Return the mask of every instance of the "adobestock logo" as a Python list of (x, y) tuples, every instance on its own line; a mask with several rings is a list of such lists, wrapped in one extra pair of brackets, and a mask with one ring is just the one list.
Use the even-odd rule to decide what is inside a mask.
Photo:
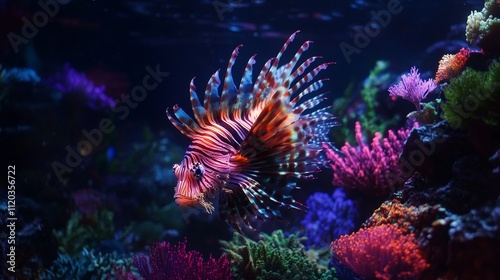
[(22, 17), (23, 25), (21, 29), (21, 35), (13, 32), (8, 32), (7, 37), (12, 46), (13, 49), (16, 54), (19, 52), (19, 46), (22, 44), (26, 44), (39, 33), (39, 29), (47, 25), (49, 18), (55, 17), (58, 13), (60, 9), (60, 4), (64, 5), (70, 2), (70, 0), (47, 0), (49, 1), (38, 0), (38, 5), (42, 9), (34, 13), (31, 20), (26, 17)]
[(214, 8), (218, 16), (220, 21), (224, 21), (224, 16), (223, 16), (227, 11), (232, 12), (236, 6), (242, 2), (242, 0), (226, 0), (222, 1), (218, 0), (216, 0), (212, 2)]
[[(115, 126), (112, 120), (108, 118), (104, 118), (100, 120), (98, 127), (90, 130), (83, 129), (81, 132), (83, 136), (83, 140), (79, 141), (76, 145), (76, 149), (70, 145), (65, 146), (66, 154), (64, 163), (53, 161), (51, 166), (58, 179), (61, 183), (65, 183), (65, 174), (70, 173), (83, 162), (83, 157), (90, 155), (94, 148), (102, 144), (105, 134), (111, 133), (115, 130)], [(146, 99), (149, 91), (156, 89), (163, 80), (170, 75), (168, 72), (162, 72), (158, 63), (154, 69), (148, 65), (145, 69), (147, 73), (142, 80), (142, 85), (138, 85), (132, 88), (130, 95), (126, 95), (116, 102), (117, 105), (112, 109), (113, 113), (117, 114), (120, 120), (126, 119), (130, 113), (130, 109), (136, 109), (139, 103)]]

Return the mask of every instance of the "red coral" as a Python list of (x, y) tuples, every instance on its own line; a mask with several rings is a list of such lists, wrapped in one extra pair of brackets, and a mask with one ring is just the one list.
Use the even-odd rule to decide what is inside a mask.
[[(186, 241), (171, 246), (168, 242), (159, 243), (155, 243), (149, 251), (149, 258), (142, 254), (134, 256), (134, 262), (144, 280), (162, 280), (166, 279), (173, 280), (197, 280), (201, 279), (208, 280), (227, 280), (231, 279), (230, 266), (229, 260), (226, 256), (222, 256), (217, 260), (210, 255), (208, 261), (204, 261), (202, 254), (196, 251), (186, 251)], [(137, 277), (129, 273), (125, 275), (121, 274), (119, 279), (135, 280)]]
[(328, 145), (324, 144), (327, 156), (330, 161), (330, 165), (334, 172), (332, 184), (336, 186), (342, 186), (349, 189), (354, 189), (368, 191), (375, 195), (384, 195), (392, 191), (397, 187), (403, 184), (405, 180), (402, 176), (399, 164), (399, 156), (402, 150), (404, 141), (407, 139), (410, 129), (400, 129), (397, 134), (390, 130), (388, 132), (388, 137), (382, 139), (381, 134), (377, 132), (371, 143), (371, 147), (364, 142), (360, 123), (356, 121), (355, 131), (356, 139), (359, 146), (354, 148), (347, 142), (341, 149), (342, 153)]
[(354, 272), (360, 276), (367, 279), (416, 279), (429, 265), (423, 256), (423, 254), (418, 245), (413, 234), (405, 235), (400, 231), (396, 225), (382, 225), (361, 230), (350, 235), (345, 235), (330, 244), (335, 259), (348, 267)]
[(462, 48), (458, 53), (453, 55), (449, 54), (443, 56), (439, 63), (438, 69), (436, 73), (435, 80), (436, 84), (443, 81), (448, 81), (452, 78), (457, 77), (464, 69), (471, 53), (470, 49), (466, 48)]

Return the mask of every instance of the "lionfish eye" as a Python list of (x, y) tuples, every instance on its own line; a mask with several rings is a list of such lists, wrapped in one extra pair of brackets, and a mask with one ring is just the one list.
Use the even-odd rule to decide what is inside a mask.
[(204, 172), (204, 169), (201, 163), (196, 163), (192, 166), (191, 170), (193, 173), (195, 178), (199, 180), (200, 180)]

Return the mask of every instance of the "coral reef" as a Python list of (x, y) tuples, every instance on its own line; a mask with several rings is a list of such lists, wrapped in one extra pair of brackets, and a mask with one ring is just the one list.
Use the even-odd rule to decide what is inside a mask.
[[(224, 255), (217, 259), (210, 256), (206, 262), (201, 253), (194, 251), (189, 251), (186, 249), (187, 241), (184, 241), (172, 246), (169, 242), (155, 243), (149, 251), (149, 258), (142, 254), (134, 256), (134, 262), (144, 280), (170, 279), (173, 280), (194, 280), (203, 279), (210, 280), (223, 279), (231, 280), (230, 265), (229, 261)], [(117, 271), (119, 279), (137, 279), (137, 276), (130, 273), (122, 273), (122, 271)]]
[(91, 108), (96, 110), (115, 107), (115, 101), (105, 93), (106, 87), (103, 85), (98, 86), (83, 73), (79, 72), (67, 64), (66, 64), (61, 71), (49, 77), (45, 80), (45, 84), (52, 89), (60, 92), (65, 95), (77, 95)]
[(379, 94), (386, 90), (389, 84), (392, 75), (388, 72), (389, 62), (382, 60), (378, 60), (373, 68), (363, 82), (362, 87), (359, 91), (355, 89), (353, 84), (351, 83), (344, 93), (343, 97), (335, 99), (333, 103), (334, 105), (332, 109), (335, 116), (339, 117), (342, 126), (333, 133), (331, 135), (333, 141), (339, 143), (350, 142), (355, 140), (351, 127), (359, 120), (364, 129), (367, 137), (372, 137), (378, 131), (386, 131), (388, 127), (396, 124), (399, 119), (399, 114), (394, 114), (386, 107), (388, 99), (384, 94)]
[[(422, 249), (432, 266), (423, 275), (423, 279), (434, 279), (438, 278), (451, 279), (462, 277), (469, 279), (496, 279), (500, 275), (492, 268), (500, 262), (496, 256), (491, 253), (498, 249), (498, 197), (500, 193), (497, 150), (498, 136), (492, 137), (496, 141), (487, 142), (479, 147), (471, 142), (470, 131), (456, 130), (444, 121), (433, 125), (424, 125), (412, 131), (404, 147), (401, 159), (407, 163), (407, 171), (412, 170), (413, 175), (396, 195), (400, 201), (405, 201), (406, 206), (385, 203), (395, 209), (388, 209), (383, 205), (365, 225), (381, 224), (375, 221), (397, 223), (401, 230), (406, 229), (416, 234)], [(430, 208), (425, 205), (435, 205)], [(382, 217), (376, 216), (382, 213)]]
[(391, 116), (391, 118), (385, 119), (381, 118), (378, 110), (380, 106), (379, 101), (377, 101), (378, 95), (384, 88), (386, 88), (390, 78), (390, 75), (387, 71), (390, 62), (380, 60), (376, 62), (374, 67), (370, 72), (368, 77), (363, 81), (363, 88), (361, 91), (361, 95), (366, 107), (364, 113), (356, 116), (359, 121), (364, 128), (366, 136), (371, 136), (378, 132), (386, 130), (388, 126), (396, 124), (397, 117)]
[(500, 99), (500, 62), (493, 62), (490, 66), (488, 71), (484, 72), (478, 71), (468, 68), (459, 76), (451, 80), (450, 84), (444, 88), (444, 100), (441, 106), (443, 111), (443, 118), (451, 125), (455, 128), (467, 129), (474, 128), (474, 126), (498, 126), (500, 123), (500, 116), (498, 110)]
[(500, 43), (498, 39), (500, 32), (500, 3), (496, 0), (486, 0), (483, 9), (479, 12), (473, 10), (467, 19), (466, 32), (466, 40), (471, 44), (475, 44), (483, 49), (487, 54), (498, 55), (500, 52)]
[(293, 234), (286, 238), (282, 231), (278, 230), (269, 235), (261, 234), (261, 240), (256, 242), (237, 233), (234, 233), (232, 241), (220, 241), (226, 255), (228, 255), (231, 262), (231, 270), (235, 279), (259, 279), (263, 280), (284, 279), (333, 279), (335, 274), (334, 270), (319, 267), (316, 263), (308, 258), (304, 247), (297, 236)]
[(392, 199), (394, 200), (384, 202), (363, 224), (363, 227), (367, 228), (382, 225), (395, 225), (404, 234), (414, 233), (417, 237), (423, 229), (439, 218), (444, 217), (444, 209), (438, 205), (431, 206), (426, 204), (416, 206), (412, 206), (401, 203), (398, 199)]
[(396, 225), (381, 225), (365, 229), (362, 229), (355, 233), (343, 236), (331, 244), (333, 254), (336, 259), (360, 276), (367, 279), (417, 279), (429, 266), (413, 234), (404, 234)]
[(308, 211), (301, 223), (305, 230), (305, 235), (307, 238), (306, 244), (310, 247), (320, 248), (329, 245), (329, 243), (344, 234), (350, 233), (354, 231), (359, 217), (359, 213), (354, 201), (346, 197), (345, 191), (341, 188), (337, 188), (332, 195), (319, 192), (312, 195), (307, 199), (306, 204)]
[(384, 196), (400, 187), (405, 180), (402, 176), (399, 165), (399, 156), (402, 150), (404, 142), (410, 133), (410, 129), (400, 129), (396, 134), (389, 129), (387, 138), (382, 138), (380, 133), (376, 133), (370, 146), (363, 141), (363, 136), (360, 123), (357, 122), (355, 128), (356, 139), (358, 146), (354, 147), (347, 143), (341, 148), (341, 153), (329, 146), (325, 146), (327, 157), (330, 161), (330, 165), (334, 172), (332, 184), (335, 186), (342, 186), (348, 189), (360, 190), (375, 195)]
[(119, 269), (123, 273), (128, 273), (131, 275), (138, 275), (137, 269), (132, 264), (132, 257), (120, 255), (115, 252), (108, 254), (96, 253), (93, 251), (84, 250), (80, 256), (75, 257), (65, 254), (59, 254), (56, 260), (53, 261), (50, 268), (42, 275), (42, 279), (52, 280), (63, 279), (72, 279), (76, 280), (83, 279), (109, 279), (113, 276), (116, 276), (115, 271)]
[(467, 48), (462, 48), (458, 53), (454, 54), (447, 54), (443, 56), (439, 63), (438, 69), (435, 76), (435, 80), (434, 80), (436, 84), (447, 81), (458, 76), (465, 68), (471, 52), (471, 50)]
[(27, 68), (15, 68), (5, 69), (0, 64), (0, 86), (5, 83), (30, 83), (34, 84), (38, 83), (42, 80), (37, 73), (33, 69)]
[(58, 231), (54, 230), (53, 233), (59, 244), (59, 251), (71, 255), (77, 255), (81, 253), (84, 247), (92, 248), (100, 241), (112, 238), (114, 234), (113, 213), (107, 210), (101, 210), (103, 211), (96, 212), (90, 216), (84, 217), (76, 211), (72, 213), (64, 231)]
[(450, 279), (455, 279), (459, 278), (468, 279), (499, 279), (500, 273), (497, 268), (500, 262), (500, 258), (497, 253), (500, 248), (499, 230), (500, 228), (500, 198), (496, 198), (480, 207), (462, 215), (457, 214), (449, 215), (447, 217), (434, 221), (429, 229), (422, 233), (421, 238), (421, 243), (428, 259), (432, 259), (432, 265), (424, 279), (433, 279), (437, 278)]

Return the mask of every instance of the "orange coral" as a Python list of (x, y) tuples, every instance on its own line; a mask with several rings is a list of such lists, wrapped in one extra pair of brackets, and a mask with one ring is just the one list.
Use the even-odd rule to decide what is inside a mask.
[(429, 266), (413, 234), (406, 235), (395, 225), (382, 225), (364, 229), (362, 229), (357, 232), (350, 235), (345, 235), (330, 244), (334, 257), (342, 264), (347, 266), (354, 272), (360, 276), (367, 279), (417, 279)]
[(443, 81), (446, 81), (459, 75), (464, 69), (471, 52), (469, 48), (462, 48), (458, 53), (453, 55), (449, 54), (443, 56), (439, 63), (438, 69), (436, 73), (435, 80), (436, 84)]
[(431, 224), (435, 220), (437, 215), (441, 208), (437, 205), (433, 207), (429, 205), (421, 205), (418, 207), (405, 205), (395, 198), (394, 200), (383, 203), (362, 226), (367, 227), (371, 227), (386, 224), (392, 224), (397, 225), (400, 230), (405, 234), (414, 233), (418, 234), (422, 228)]

